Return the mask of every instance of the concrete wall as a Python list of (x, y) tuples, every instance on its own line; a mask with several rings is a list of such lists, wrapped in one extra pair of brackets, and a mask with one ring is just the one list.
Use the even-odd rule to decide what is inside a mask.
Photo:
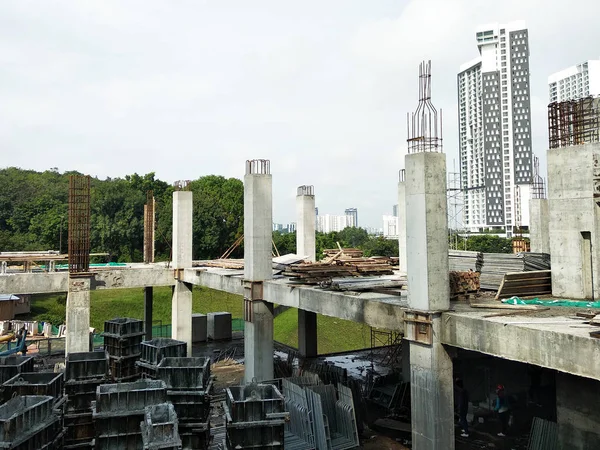
[(529, 219), (531, 252), (550, 253), (549, 220), (548, 199), (530, 199), (530, 215)]
[(449, 306), (449, 279), (446, 174), (446, 159), (443, 153), (424, 152), (406, 155), (406, 210), (411, 214), (406, 226), (407, 240), (407, 257), (409, 304), (411, 308), (424, 311), (434, 311), (447, 310)]
[(578, 450), (597, 450), (600, 446), (600, 411), (597, 407), (600, 403), (600, 382), (570, 375), (558, 373), (556, 377), (557, 417), (559, 432), (559, 449)]
[[(552, 274), (553, 296), (576, 299), (596, 297), (600, 294), (600, 280), (598, 263), (600, 255), (600, 248), (598, 244), (600, 217), (599, 207), (594, 203), (594, 162), (600, 160), (600, 144), (589, 144), (557, 149), (548, 150), (549, 224), (549, 235), (552, 260)], [(589, 248), (590, 242), (583, 239), (582, 232), (590, 232), (592, 249), (590, 253)], [(594, 274), (594, 284), (592, 293), (592, 274)], [(593, 269), (591, 269), (590, 255), (593, 262)]]

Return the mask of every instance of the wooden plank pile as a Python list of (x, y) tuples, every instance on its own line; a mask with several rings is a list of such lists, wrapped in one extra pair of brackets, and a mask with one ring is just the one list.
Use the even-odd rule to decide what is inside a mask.
[(492, 253), (483, 253), (483, 264), (481, 270), (481, 289), (492, 290), (498, 290), (505, 274), (510, 273), (530, 271), (550, 270), (550, 255), (543, 253), (522, 253), (514, 254)]
[(453, 297), (459, 294), (475, 293), (480, 291), (480, 275), (478, 272), (470, 271), (465, 271), (461, 272), (457, 271), (451, 271), (449, 274), (450, 288), (450, 292)]
[(550, 295), (552, 291), (551, 274), (551, 270), (541, 270), (537, 271), (519, 272), (506, 273), (503, 278), (496, 295), (496, 299), (500, 299), (509, 298), (513, 296), (525, 296)]
[(325, 249), (322, 251), (324, 256), (323, 261), (326, 262), (330, 262), (334, 260), (350, 259), (363, 257), (363, 251), (359, 249), (353, 248), (342, 248), (340, 247), (336, 249)]
[(233, 269), (240, 270), (244, 268), (244, 259), (214, 259), (216, 260), (197, 261), (193, 261), (193, 267), (209, 267), (229, 269)]
[(332, 278), (373, 276), (380, 275), (389, 275), (394, 274), (389, 259), (381, 258), (353, 258), (349, 260), (337, 260), (330, 262), (302, 263), (289, 265), (283, 272), (283, 275), (289, 277), (294, 281), (300, 282), (306, 284), (318, 284), (324, 282), (330, 282)]

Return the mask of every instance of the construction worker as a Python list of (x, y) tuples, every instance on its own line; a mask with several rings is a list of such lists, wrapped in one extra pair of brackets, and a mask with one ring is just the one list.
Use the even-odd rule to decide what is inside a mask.
[(498, 413), (499, 418), (501, 425), (501, 432), (498, 433), (498, 436), (504, 437), (507, 433), (510, 415), (510, 409), (508, 399), (506, 396), (505, 389), (503, 385), (499, 384), (496, 390), (497, 397), (495, 402), (494, 411)]
[(469, 437), (469, 430), (467, 418), (469, 400), (469, 396), (468, 392), (464, 387), (462, 379), (457, 378), (455, 382), (456, 402), (456, 408), (458, 413), (459, 419), (459, 425), (462, 430), (461, 437)]
[[(25, 325), (23, 325), (18, 331), (16, 335), (17, 343), (17, 347), (21, 344), (22, 340), (25, 340), (27, 335), (27, 331), (25, 327)], [(23, 345), (22, 353), (24, 356), (27, 352), (27, 348), (24, 342)]]

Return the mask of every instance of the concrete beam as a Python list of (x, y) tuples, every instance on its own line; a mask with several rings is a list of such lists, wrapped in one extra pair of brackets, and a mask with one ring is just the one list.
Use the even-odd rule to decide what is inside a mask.
[[(155, 266), (142, 269), (135, 268), (125, 269), (104, 270), (92, 273), (92, 277), (90, 281), (90, 290), (139, 288), (149, 286), (172, 286), (175, 282), (173, 275), (173, 270)], [(63, 293), (68, 291), (68, 281), (69, 277), (67, 272), (55, 272), (51, 273), (20, 273), (0, 275), (0, 294), (28, 294)]]
[[(481, 318), (482, 313), (449, 313), (442, 314), (441, 342), (445, 344), (502, 358), (540, 366), (574, 375), (600, 380), (600, 348), (598, 340), (589, 336), (590, 329), (573, 328), (568, 324), (562, 324), (560, 317), (538, 319), (540, 325), (516, 323), (511, 326), (511, 322), (523, 322), (523, 317), (507, 318)], [(535, 318), (528, 318), (527, 322), (536, 322)], [(557, 321), (557, 325), (551, 325), (553, 320)]]

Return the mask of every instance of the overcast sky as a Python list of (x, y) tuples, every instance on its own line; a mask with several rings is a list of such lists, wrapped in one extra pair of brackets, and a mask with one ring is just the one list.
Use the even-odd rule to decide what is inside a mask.
[(533, 146), (545, 169), (547, 85), (548, 74), (585, 60), (600, 58), (600, 0), (422, 0), (182, 1), (94, 1), (8, 0), (0, 2), (0, 167), (11, 166), (39, 170), (76, 170), (103, 178), (153, 172), (168, 182), (211, 174), (243, 178), (245, 159), (270, 158), (274, 191), (274, 221), (295, 222), (294, 201), (297, 185), (314, 184), (320, 213), (342, 214), (346, 207), (358, 207), (360, 226), (382, 227), (381, 214), (390, 214), (396, 199), (397, 174), (406, 152), (406, 113), (416, 108), (418, 65), (422, 59), (432, 59), (433, 103), (444, 111), (444, 148), (451, 168), (458, 155), (456, 76), (460, 65), (478, 56), (474, 29), (481, 24), (525, 19), (530, 32)]

